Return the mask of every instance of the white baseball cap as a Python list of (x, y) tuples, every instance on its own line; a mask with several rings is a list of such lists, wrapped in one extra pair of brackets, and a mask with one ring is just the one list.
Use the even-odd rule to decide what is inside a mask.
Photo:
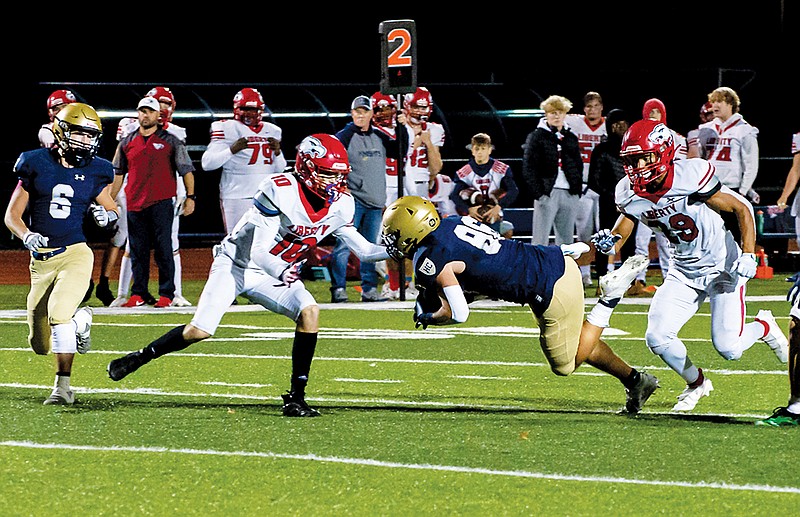
[(157, 112), (160, 111), (160, 106), (159, 101), (152, 97), (143, 97), (139, 102), (137, 106), (137, 110), (144, 108), (148, 108), (153, 110)]

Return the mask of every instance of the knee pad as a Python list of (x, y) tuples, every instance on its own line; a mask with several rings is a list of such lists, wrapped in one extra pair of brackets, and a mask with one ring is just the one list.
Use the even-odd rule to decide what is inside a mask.
[(648, 330), (645, 335), (645, 340), (648, 347), (653, 354), (660, 356), (667, 352), (671, 345), (672, 339), (660, 332)]
[(724, 359), (729, 360), (737, 360), (741, 358), (743, 351), (740, 344), (740, 340), (736, 340), (736, 344), (740, 346), (735, 347), (731, 347), (727, 346), (723, 347), (718, 347), (715, 343), (714, 346), (717, 351)]

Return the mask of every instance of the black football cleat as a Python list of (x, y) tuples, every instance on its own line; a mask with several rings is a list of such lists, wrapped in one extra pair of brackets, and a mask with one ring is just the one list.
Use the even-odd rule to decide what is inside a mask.
[(304, 399), (304, 396), (292, 392), (288, 392), (282, 395), (283, 402), (282, 411), (284, 416), (291, 417), (315, 417), (320, 416), (320, 413), (316, 410), (308, 406)]
[(112, 360), (107, 367), (108, 374), (111, 379), (115, 381), (119, 381), (128, 375), (134, 372), (148, 362), (140, 351), (135, 351), (117, 359)]

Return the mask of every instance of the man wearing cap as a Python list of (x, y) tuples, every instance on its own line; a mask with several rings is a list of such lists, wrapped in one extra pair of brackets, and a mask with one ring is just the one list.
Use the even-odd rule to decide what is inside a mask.
[(171, 305), (175, 293), (174, 272), (175, 265), (172, 256), (173, 199), (177, 191), (176, 170), (180, 176), (186, 189), (187, 197), (184, 207), (184, 215), (191, 215), (194, 211), (194, 168), (184, 142), (158, 125), (160, 106), (158, 100), (153, 97), (144, 97), (137, 105), (138, 130), (126, 135), (119, 141), (113, 160), (115, 176), (111, 194), (115, 199), (123, 185), (126, 174), (127, 219), (133, 280), (132, 295), (124, 306), (131, 307), (142, 306), (150, 295), (148, 291), (150, 248), (155, 250), (155, 259), (159, 273), (159, 297), (154, 307), (167, 307)]
[[(352, 170), (348, 175), (348, 187), (355, 201), (355, 212), (352, 224), (367, 240), (377, 245), (381, 228), (381, 219), (386, 200), (386, 156), (397, 156), (397, 142), (384, 133), (374, 129), (371, 124), (373, 112), (370, 97), (361, 94), (351, 102), (351, 115), (353, 120), (335, 135), (347, 150)], [(346, 290), (346, 273), (350, 250), (340, 238), (337, 243), (332, 254), (331, 265), (331, 283), (332, 303), (348, 302)], [(360, 267), (361, 285), (362, 289), (361, 298), (363, 302), (387, 301), (377, 291), (377, 275), (374, 263), (362, 263)]]

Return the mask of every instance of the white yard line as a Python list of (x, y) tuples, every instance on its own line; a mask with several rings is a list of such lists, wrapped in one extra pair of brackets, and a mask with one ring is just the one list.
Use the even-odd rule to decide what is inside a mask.
[(252, 457), (276, 460), (309, 461), (395, 469), (416, 470), (524, 478), (593, 483), (625, 484), (688, 488), (711, 489), (733, 491), (800, 494), (800, 487), (706, 482), (676, 481), (597, 476), (585, 476), (570, 474), (558, 474), (518, 470), (498, 470), (485, 468), (448, 465), (390, 462), (364, 458), (354, 458), (331, 456), (320, 456), (313, 454), (294, 454), (254, 451), (230, 451), (207, 449), (193, 449), (158, 447), (97, 446), (57, 443), (39, 443), (28, 441), (1, 441), (0, 446), (36, 449), (44, 449), (84, 451), (95, 451), (117, 453), (160, 454), (209, 456)]

